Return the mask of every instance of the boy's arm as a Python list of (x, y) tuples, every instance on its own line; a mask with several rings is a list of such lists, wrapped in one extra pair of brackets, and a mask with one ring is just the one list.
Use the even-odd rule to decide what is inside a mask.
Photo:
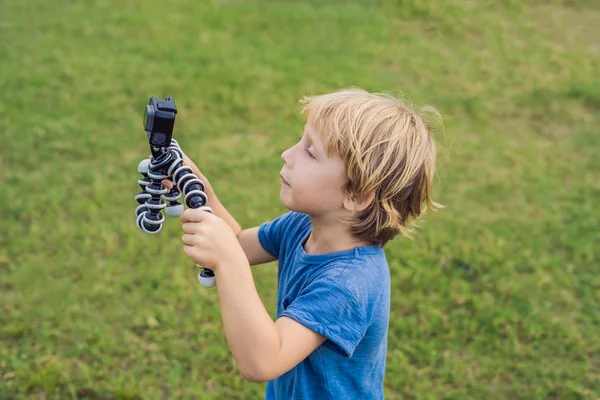
[[(262, 303), (255, 286), (248, 258), (244, 252), (237, 237), (225, 220), (216, 215), (198, 210), (187, 209), (181, 216), (184, 234), (182, 238), (186, 255), (199, 265), (208, 266), (215, 274), (224, 329), (229, 346), (242, 375), (250, 381), (263, 381), (270, 380), (283, 374), (301, 361), (325, 341), (324, 337), (290, 318), (283, 317), (274, 322)], [(247, 239), (259, 246), (256, 227), (241, 239)]]
[(236, 265), (223, 266), (216, 271), (217, 286), (220, 300), (222, 318), (227, 340), (239, 370), (248, 381), (261, 382), (271, 380), (285, 373), (304, 359), (324, 342), (326, 338), (292, 319), (287, 317), (281, 317), (274, 323), (260, 299), (255, 287), (249, 265), (242, 262)]

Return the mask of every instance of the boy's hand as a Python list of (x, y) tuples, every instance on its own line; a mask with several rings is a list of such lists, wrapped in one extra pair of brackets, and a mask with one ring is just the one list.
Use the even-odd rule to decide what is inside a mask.
[(200, 266), (211, 269), (216, 273), (222, 266), (226, 266), (241, 262), (248, 262), (245, 254), (235, 234), (229, 225), (221, 218), (209, 212), (196, 209), (187, 209), (181, 214), (180, 218), (183, 223), (182, 228), (184, 234), (181, 239), (184, 244), (184, 251), (187, 256)]

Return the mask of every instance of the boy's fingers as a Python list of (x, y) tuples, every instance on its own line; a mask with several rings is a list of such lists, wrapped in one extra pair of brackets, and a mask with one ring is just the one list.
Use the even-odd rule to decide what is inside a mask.
[(187, 234), (192, 234), (196, 233), (197, 224), (191, 222), (187, 222), (182, 224), (182, 231)]
[(196, 209), (188, 208), (181, 214), (180, 219), (183, 222), (201, 222), (206, 220), (215, 216), (209, 212), (205, 211), (201, 209)]
[(168, 179), (166, 179), (162, 181), (162, 184), (169, 190), (171, 190), (172, 189), (174, 185), (172, 181)]
[(200, 254), (195, 248), (196, 247), (192, 246), (184, 245), (184, 249), (183, 247), (184, 252), (187, 256), (193, 260), (197, 260), (199, 258)]
[(204, 212), (200, 210), (188, 208), (181, 214), (180, 218), (182, 222), (200, 222), (203, 220), (203, 216)]
[(193, 246), (193, 240), (194, 236), (189, 234), (184, 234), (181, 238), (182, 242), (186, 245), (191, 246)]

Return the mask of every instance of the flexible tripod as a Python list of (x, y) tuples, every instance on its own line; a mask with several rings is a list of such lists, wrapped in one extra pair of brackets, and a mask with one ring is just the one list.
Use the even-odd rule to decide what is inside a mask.
[[(143, 160), (139, 163), (138, 172), (143, 176), (138, 181), (141, 191), (134, 197), (138, 203), (136, 210), (136, 225), (141, 231), (151, 234), (155, 234), (161, 231), (165, 218), (161, 212), (164, 208), (167, 215), (173, 217), (180, 216), (185, 207), (178, 201), (183, 193), (185, 205), (189, 208), (201, 209), (212, 213), (212, 209), (207, 204), (208, 198), (205, 192), (205, 184), (193, 173), (191, 168), (183, 165), (183, 153), (176, 139), (169, 138), (168, 147), (161, 146), (157, 147), (151, 141), (152, 158)], [(206, 287), (213, 287), (217, 283), (213, 271), (199, 266), (202, 270), (198, 275), (199, 283)], [(170, 192), (161, 182), (166, 179), (171, 180), (174, 184)], [(176, 109), (172, 101), (171, 109), (163, 108), (173, 112), (171, 117), (174, 124), (174, 116)], [(152, 98), (150, 104), (156, 103), (156, 99)], [(146, 126), (152, 128), (151, 124), (145, 121)], [(159, 106), (168, 107), (159, 102)], [(154, 117), (151, 112), (150, 118)]]

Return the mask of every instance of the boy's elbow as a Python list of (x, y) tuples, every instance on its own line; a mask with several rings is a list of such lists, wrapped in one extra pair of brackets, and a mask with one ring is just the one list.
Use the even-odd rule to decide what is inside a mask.
[(266, 382), (270, 380), (267, 376), (259, 371), (255, 370), (240, 370), (241, 373), (244, 378), (245, 379), (250, 382), (257, 383)]
[(265, 379), (264, 377), (259, 374), (254, 373), (252, 372), (248, 372), (246, 373), (242, 372), (242, 376), (249, 382), (258, 383), (266, 382), (270, 379)]
[(266, 382), (272, 380), (276, 378), (280, 375), (274, 370), (273, 366), (262, 366), (264, 367), (256, 366), (251, 366), (243, 368), (239, 368), (242, 375), (247, 381), (257, 383)]

